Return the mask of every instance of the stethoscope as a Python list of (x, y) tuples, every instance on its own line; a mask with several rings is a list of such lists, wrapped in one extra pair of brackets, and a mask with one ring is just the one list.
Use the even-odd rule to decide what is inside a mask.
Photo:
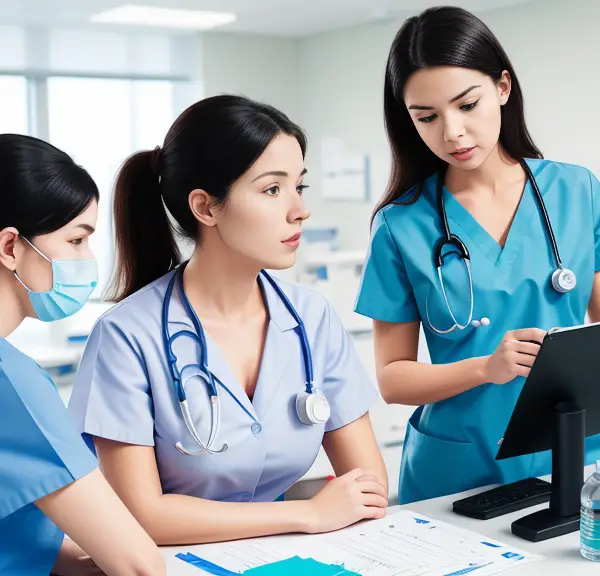
[[(463, 330), (471, 325), (475, 327), (489, 325), (489, 318), (483, 318), (479, 320), (472, 320), (474, 303), (473, 288), (469, 251), (464, 243), (457, 235), (450, 232), (444, 201), (443, 189), (445, 172), (441, 171), (437, 178), (437, 200), (443, 226), (444, 236), (438, 242), (434, 250), (434, 262), (439, 280), (443, 297), (448, 311), (454, 324), (449, 329), (441, 330), (433, 326), (429, 317), (427, 301), (426, 302), (426, 313), (428, 324), (433, 331), (439, 334), (446, 334), (458, 329)], [(442, 269), (444, 256), (443, 251), (446, 246), (451, 246), (455, 248), (465, 265), (469, 279), (470, 305), (469, 315), (465, 324), (460, 324), (452, 310), (448, 298), (443, 279)], [(551, 279), (552, 288), (560, 293), (567, 293), (576, 287), (576, 276), (574, 272), (564, 267), (559, 252), (556, 240), (543, 198), (528, 164), (523, 159), (519, 162), (525, 171), (527, 178), (531, 183), (544, 219), (546, 229), (552, 248), (557, 267), (552, 274)]]
[[(175, 392), (185, 424), (191, 436), (201, 449), (197, 451), (187, 451), (179, 441), (175, 446), (184, 455), (216, 454), (226, 452), (229, 444), (225, 443), (219, 448), (213, 449), (215, 440), (220, 428), (220, 402), (218, 386), (225, 390), (257, 426), (257, 419), (247, 410), (231, 390), (216, 376), (209, 370), (205, 334), (200, 322), (183, 289), (183, 271), (186, 264), (182, 264), (174, 273), (168, 285), (163, 302), (162, 321), (163, 343)], [(311, 352), (303, 321), (282, 289), (269, 274), (262, 270), (261, 274), (270, 284), (289, 312), (297, 323), (295, 330), (299, 337), (302, 352), (305, 378), (305, 391), (296, 396), (296, 411), (301, 422), (308, 425), (321, 425), (327, 422), (330, 416), (330, 406), (325, 396), (317, 390), (313, 383), (313, 369)], [(199, 368), (206, 384), (211, 406), (211, 428), (208, 440), (205, 445), (196, 429), (190, 411), (185, 389), (186, 381), (183, 376), (186, 371), (192, 370), (196, 373)], [(194, 331), (182, 330), (170, 336), (168, 328), (169, 308), (175, 284), (186, 313), (194, 327)], [(179, 337), (187, 336), (199, 345), (199, 363), (185, 365), (180, 372), (177, 367), (177, 358), (173, 351), (173, 344)]]

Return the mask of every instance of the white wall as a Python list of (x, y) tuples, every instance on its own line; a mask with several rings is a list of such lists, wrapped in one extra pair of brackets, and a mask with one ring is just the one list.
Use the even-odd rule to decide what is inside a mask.
[[(383, 191), (388, 173), (388, 148), (382, 120), (382, 93), (384, 69), (390, 45), (403, 20), (359, 27), (314, 36), (303, 40), (300, 46), (301, 88), (301, 123), (308, 131), (310, 139), (308, 166), (313, 181), (309, 196), (314, 220), (338, 223), (341, 229), (341, 243), (344, 248), (361, 248), (367, 245), (369, 220), (372, 207)], [(600, 107), (597, 102), (600, 91), (600, 78), (597, 73), (600, 45), (597, 24), (600, 20), (600, 3), (587, 0), (537, 0), (530, 3), (483, 13), (481, 17), (498, 37), (512, 61), (524, 89), (527, 121), (534, 140), (547, 158), (583, 164), (600, 175), (600, 152), (596, 136), (600, 123)], [(318, 197), (318, 172), (320, 168), (320, 138), (340, 135), (353, 150), (373, 154), (373, 201), (354, 205), (328, 201)]]
[(251, 98), (267, 102), (287, 113), (293, 120), (297, 121), (300, 101), (298, 92), (300, 84), (299, 71), (299, 41), (292, 39), (270, 37), (247, 34), (224, 34), (212, 33), (204, 35), (202, 40), (203, 78), (205, 95), (209, 96), (224, 93), (241, 94)]
[[(303, 40), (300, 48), (301, 82), (301, 122), (309, 136), (308, 165), (310, 189), (308, 195), (313, 221), (329, 224), (334, 222), (340, 226), (340, 246), (349, 249), (363, 248), (368, 243), (369, 223), (373, 205), (380, 196), (388, 175), (389, 153), (383, 126), (382, 93), (385, 65), (390, 44), (398, 28), (396, 22), (351, 28), (318, 35)], [(345, 148), (351, 152), (370, 154), (372, 163), (372, 200), (366, 203), (334, 202), (320, 198), (321, 138), (338, 137), (343, 139)]]
[(598, 59), (600, 55), (600, 38), (597, 25), (600, 20), (600, 3), (587, 0), (538, 0), (514, 8), (494, 11), (484, 16), (487, 23), (498, 36), (512, 61), (523, 87), (528, 125), (535, 142), (547, 158), (583, 164), (600, 176), (600, 151), (597, 134), (600, 127), (600, 107), (597, 103), (600, 92), (600, 83)]

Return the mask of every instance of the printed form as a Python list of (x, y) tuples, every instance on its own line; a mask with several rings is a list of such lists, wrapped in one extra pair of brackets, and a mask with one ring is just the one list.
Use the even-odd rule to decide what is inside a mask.
[(434, 520), (408, 510), (404, 510), (385, 518), (349, 528), (339, 532), (295, 538), (293, 544), (285, 537), (267, 538), (190, 547), (190, 551), (211, 562), (234, 572), (241, 573), (248, 569), (296, 556), (311, 558), (327, 564), (343, 565), (345, 569), (366, 576), (459, 576), (469, 574), (476, 576), (490, 576), (526, 563), (542, 560), (542, 556), (530, 554), (452, 525)]

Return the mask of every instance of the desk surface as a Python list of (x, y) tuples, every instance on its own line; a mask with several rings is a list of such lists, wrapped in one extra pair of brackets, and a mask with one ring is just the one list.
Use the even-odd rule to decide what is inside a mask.
[[(533, 563), (508, 571), (507, 574), (518, 576), (537, 576), (542, 573), (546, 576), (564, 576), (569, 574), (579, 576), (598, 576), (600, 572), (600, 564), (583, 559), (579, 552), (579, 532), (539, 543), (531, 543), (513, 536), (509, 528), (513, 521), (534, 511), (544, 508), (548, 504), (534, 507), (487, 521), (480, 521), (458, 516), (452, 512), (452, 503), (458, 499), (484, 490), (484, 488), (457, 495), (420, 502), (405, 506), (395, 506), (388, 509), (390, 514), (405, 508), (422, 514), (429, 517), (471, 530), (528, 552), (545, 556), (545, 560)], [(201, 576), (204, 572), (175, 558), (177, 552), (194, 552), (201, 556), (201, 546), (187, 546), (182, 548), (166, 547), (162, 549), (166, 559), (168, 576)], [(278, 537), (290, 543), (299, 538), (312, 538), (307, 535), (286, 535)], [(594, 470), (594, 466), (586, 468), (586, 479)]]

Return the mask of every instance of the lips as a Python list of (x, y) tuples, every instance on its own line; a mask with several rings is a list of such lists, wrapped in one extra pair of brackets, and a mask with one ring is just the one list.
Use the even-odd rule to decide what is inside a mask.
[(285, 240), (281, 241), (284, 243), (293, 242), (297, 242), (300, 238), (301, 237), (301, 233), (298, 233), (294, 235)]
[(473, 149), (475, 147), (463, 147), (465, 148), (461, 148), (450, 153), (453, 155), (457, 154), (461, 154), (469, 151)]

